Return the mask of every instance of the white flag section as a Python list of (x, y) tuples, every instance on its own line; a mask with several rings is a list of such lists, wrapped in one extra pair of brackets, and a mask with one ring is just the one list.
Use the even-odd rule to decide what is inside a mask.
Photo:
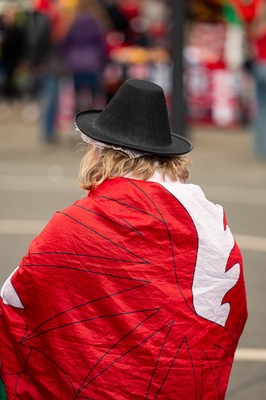
[(7, 305), (10, 305), (16, 308), (20, 308), (22, 309), (24, 308), (16, 291), (11, 282), (11, 279), (14, 274), (18, 269), (18, 266), (13, 273), (8, 277), (3, 286), (1, 290), (1, 294), (0, 294), (3, 300), (3, 303)]
[(236, 264), (226, 272), (226, 267), (230, 254), (234, 246), (234, 238), (228, 226), (224, 227), (224, 213), (222, 207), (207, 200), (204, 194), (199, 186), (191, 184), (179, 184), (168, 182), (160, 183), (180, 201), (190, 215), (195, 225), (198, 235), (199, 240), (198, 245), (198, 253), (192, 290), (194, 307), (198, 315), (223, 326), (225, 326), (230, 310), (230, 304), (226, 303), (222, 304), (225, 294), (235, 285), (239, 278), (240, 274), (240, 265)]

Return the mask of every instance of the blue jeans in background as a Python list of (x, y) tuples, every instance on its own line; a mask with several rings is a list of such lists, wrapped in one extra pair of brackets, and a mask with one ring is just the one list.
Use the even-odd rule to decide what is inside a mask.
[(54, 73), (49, 73), (43, 78), (42, 85), (42, 104), (41, 127), (42, 134), (44, 140), (48, 142), (52, 142), (56, 138), (57, 130), (56, 121), (57, 123), (58, 108), (59, 86), (59, 81), (58, 76)]
[(26, 88), (26, 93), (27, 97), (30, 102), (35, 103), (40, 106), (40, 133), (43, 141), (48, 143), (52, 142), (56, 139), (57, 133), (58, 102), (59, 96), (59, 78), (57, 73), (49, 70), (45, 70), (40, 73), (36, 70), (32, 69), (29, 74), (28, 80)]

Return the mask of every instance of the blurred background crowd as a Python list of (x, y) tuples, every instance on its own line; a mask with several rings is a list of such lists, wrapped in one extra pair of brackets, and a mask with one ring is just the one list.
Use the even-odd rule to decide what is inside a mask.
[[(61, 132), (72, 133), (73, 117), (77, 111), (90, 108), (102, 109), (125, 79), (132, 78), (152, 80), (163, 87), (170, 105), (173, 75), (172, 56), (174, 43), (172, 35), (173, 14), (172, 0), (0, 0), (0, 120), (8, 118), (14, 106), (19, 108), (17, 115), (24, 124), (39, 121), (43, 140), (49, 143), (56, 142)], [(192, 124), (211, 124), (225, 128), (234, 126), (250, 124), (256, 113), (258, 129), (266, 123), (263, 109), (266, 102), (266, 21), (265, 0), (187, 0), (184, 24), (183, 73), (187, 121)], [(266, 144), (257, 143), (258, 150), (266, 159)]]

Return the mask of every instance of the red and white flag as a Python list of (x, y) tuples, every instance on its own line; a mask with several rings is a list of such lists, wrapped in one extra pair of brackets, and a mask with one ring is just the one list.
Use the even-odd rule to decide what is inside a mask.
[(91, 399), (100, 400), (151, 399), (220, 400), (224, 398), (236, 347), (247, 317), (245, 290), (241, 254), (226, 222), (223, 209), (207, 200), (199, 187), (192, 184), (145, 182), (123, 177), (106, 181), (83, 198), (64, 210), (57, 213), (30, 246), (28, 253), (2, 289), (0, 328), (1, 375), (6, 387), (8, 399), (58, 400)]

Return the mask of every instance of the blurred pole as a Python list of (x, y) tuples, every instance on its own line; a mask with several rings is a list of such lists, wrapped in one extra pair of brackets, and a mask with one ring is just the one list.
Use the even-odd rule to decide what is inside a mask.
[(173, 132), (177, 133), (183, 136), (186, 136), (186, 120), (185, 116), (186, 110), (183, 92), (183, 57), (184, 35), (184, 28), (186, 12), (186, 4), (187, 0), (172, 0), (172, 16), (173, 20), (172, 25), (172, 52), (173, 68), (172, 85), (173, 83), (172, 92), (172, 98), (171, 121)]

